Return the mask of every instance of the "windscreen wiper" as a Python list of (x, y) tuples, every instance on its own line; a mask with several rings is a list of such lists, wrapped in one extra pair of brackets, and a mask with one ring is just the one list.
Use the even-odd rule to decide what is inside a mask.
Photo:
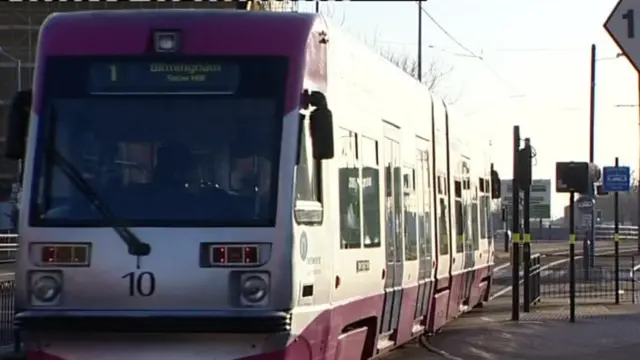
[(130, 230), (126, 227), (116, 225), (117, 221), (117, 217), (111, 212), (106, 203), (102, 200), (91, 186), (82, 176), (76, 167), (68, 160), (55, 147), (48, 150), (52, 152), (54, 163), (58, 165), (62, 171), (77, 189), (96, 210), (102, 215), (104, 219), (113, 224), (113, 229), (127, 246), (129, 254), (136, 256), (146, 256), (150, 254), (151, 250), (150, 244), (143, 242)]

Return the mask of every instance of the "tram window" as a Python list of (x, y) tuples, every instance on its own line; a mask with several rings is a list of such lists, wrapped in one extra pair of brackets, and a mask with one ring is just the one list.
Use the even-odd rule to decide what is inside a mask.
[(381, 214), (380, 191), (380, 179), (378, 149), (378, 142), (372, 139), (363, 136), (361, 139), (362, 189), (362, 193), (364, 248), (373, 248), (381, 246), (381, 223), (380, 218)]
[(416, 214), (417, 230), (416, 234), (418, 243), (418, 257), (422, 260), (426, 255), (426, 230), (428, 218), (425, 218), (425, 198), (429, 197), (425, 184), (425, 171), (422, 156), (422, 151), (418, 150), (416, 153), (416, 207), (417, 216)]
[(489, 225), (488, 227), (489, 220), (488, 216), (490, 212), (490, 204), (489, 197), (483, 194), (480, 198), (480, 237), (484, 239), (489, 237), (489, 230), (488, 232)]
[(357, 134), (348, 130), (343, 129), (339, 129), (338, 134), (339, 143), (341, 147), (339, 171), (339, 194), (340, 216), (340, 242), (341, 249), (350, 249), (361, 248), (362, 227), (361, 216), (361, 199), (360, 176), (360, 169), (357, 157)]
[(473, 250), (475, 251), (479, 250), (479, 235), (478, 231), (479, 223), (479, 208), (478, 203), (475, 199), (471, 206), (472, 233), (471, 235), (473, 246)]
[(298, 158), (296, 170), (296, 201), (310, 201), (321, 202), (321, 163), (313, 158), (313, 154), (308, 116), (302, 119), (301, 122), (299, 137), (299, 145)]
[(404, 230), (405, 252), (405, 260), (410, 261), (417, 260), (417, 239), (416, 232), (417, 228), (416, 217), (417, 211), (415, 179), (415, 170), (410, 167), (404, 167), (403, 176), (404, 217)]
[(447, 211), (448, 211), (445, 197), (439, 197), (439, 208), (440, 214), (438, 224), (439, 232), (439, 255), (449, 255), (449, 243), (448, 224)]
[(461, 199), (455, 199), (455, 215), (456, 237), (456, 252), (461, 254), (464, 250), (464, 226), (463, 205)]
[(395, 240), (396, 236), (396, 227), (397, 221), (394, 213), (393, 202), (394, 199), (392, 190), (393, 188), (393, 180), (392, 171), (394, 162), (392, 157), (393, 149), (393, 141), (385, 137), (383, 148), (383, 158), (385, 170), (384, 174), (385, 191), (384, 202), (385, 246), (386, 257), (387, 263), (395, 263), (395, 258), (396, 244)]
[(429, 266), (427, 266), (429, 275), (431, 270), (430, 261), (433, 258), (431, 241), (432, 237), (431, 222), (431, 202), (432, 198), (431, 185), (430, 162), (428, 152), (424, 151), (418, 151), (417, 155), (418, 173), (416, 190), (419, 195), (419, 200), (420, 206), (418, 207), (419, 219), (419, 228), (418, 239), (418, 243), (420, 258), (425, 257), (428, 261)]
[(400, 164), (401, 160), (400, 155), (400, 147), (398, 142), (392, 142), (392, 152), (394, 168), (393, 169), (393, 210), (397, 225), (395, 229), (395, 262), (403, 262), (404, 243), (403, 240), (404, 236), (403, 225), (404, 221), (402, 204), (403, 200), (403, 189), (402, 168)]

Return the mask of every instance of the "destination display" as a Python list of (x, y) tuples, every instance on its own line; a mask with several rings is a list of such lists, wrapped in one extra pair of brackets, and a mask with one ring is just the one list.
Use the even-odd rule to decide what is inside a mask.
[(151, 94), (166, 93), (234, 93), (240, 82), (240, 72), (239, 65), (227, 62), (189, 61), (133, 61), (105, 62), (97, 62), (92, 64), (89, 69), (89, 93), (147, 93)]

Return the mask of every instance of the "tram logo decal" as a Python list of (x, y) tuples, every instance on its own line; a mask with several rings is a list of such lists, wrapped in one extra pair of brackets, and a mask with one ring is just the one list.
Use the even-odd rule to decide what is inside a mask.
[(306, 261), (308, 252), (308, 241), (306, 232), (303, 231), (301, 234), (300, 242), (299, 246), (300, 256), (303, 262)]

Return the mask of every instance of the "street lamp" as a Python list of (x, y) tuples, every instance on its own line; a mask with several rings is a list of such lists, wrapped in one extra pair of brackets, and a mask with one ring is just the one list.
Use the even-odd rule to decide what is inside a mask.
[(613, 60), (617, 59), (621, 57), (624, 57), (625, 55), (625, 54), (620, 52), (615, 55), (616, 56), (611, 57), (607, 57), (601, 58), (596, 59), (596, 61)]
[(3, 49), (0, 45), (0, 54), (2, 54), (16, 63), (17, 71), (17, 90), (20, 91), (22, 90), (22, 63), (20, 59), (14, 56), (3, 50)]

